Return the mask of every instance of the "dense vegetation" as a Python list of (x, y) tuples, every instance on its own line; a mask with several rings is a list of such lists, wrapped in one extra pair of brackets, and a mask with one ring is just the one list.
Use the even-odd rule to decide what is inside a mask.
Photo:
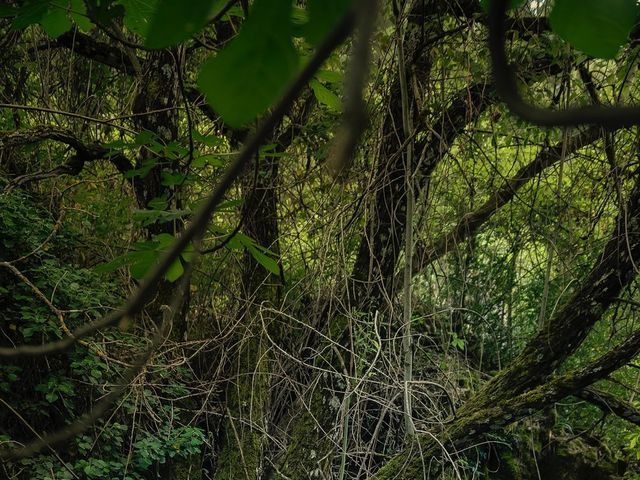
[(0, 479), (217, 479), (640, 479), (640, 335), (638, 266), (640, 262), (640, 144), (639, 8), (635, 0), (456, 0), (193, 0), (14, 0), (0, 4), (0, 310)]

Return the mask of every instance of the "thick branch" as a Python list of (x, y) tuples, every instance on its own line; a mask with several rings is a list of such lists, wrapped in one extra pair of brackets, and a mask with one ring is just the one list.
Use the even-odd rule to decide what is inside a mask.
[(541, 327), (540, 331), (529, 342), (521, 354), (516, 357), (508, 369), (503, 370), (484, 386), (463, 409), (485, 407), (494, 404), (508, 392), (512, 396), (526, 391), (539, 385), (579, 347), (591, 329), (619, 294), (635, 276), (635, 266), (640, 256), (640, 180), (635, 186), (625, 207), (621, 209), (616, 226), (598, 262), (563, 307)]
[[(86, 58), (108, 66), (128, 75), (136, 75), (136, 69), (129, 55), (124, 51), (114, 46), (98, 41), (87, 35), (77, 31), (73, 30), (64, 34), (57, 38), (53, 45), (67, 48), (80, 55)], [(140, 58), (139, 63), (144, 62)]]
[[(491, 404), (477, 407), (472, 398), (465, 406), (470, 405), (470, 409), (454, 421), (445, 431), (442, 436), (447, 442), (446, 447), (460, 448), (471, 443), (483, 434), (500, 430), (508, 425), (528, 416), (566, 397), (583, 391), (595, 382), (604, 378), (628, 363), (640, 353), (640, 331), (637, 331), (622, 344), (581, 369), (557, 377), (529, 391), (516, 395), (511, 392), (504, 392), (500, 398), (495, 398)], [(397, 455), (373, 477), (378, 480), (406, 480), (423, 477), (423, 466), (430, 463), (427, 459), (437, 456), (442, 444), (430, 436), (422, 436), (418, 439), (419, 449), (413, 446)]]
[(573, 395), (596, 406), (605, 413), (612, 413), (625, 420), (636, 425), (640, 426), (640, 411), (631, 404), (619, 398), (612, 394), (593, 387), (588, 387), (577, 392)]

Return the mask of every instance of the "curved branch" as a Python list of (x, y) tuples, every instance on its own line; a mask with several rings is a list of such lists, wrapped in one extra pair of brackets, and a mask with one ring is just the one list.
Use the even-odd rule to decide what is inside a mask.
[(560, 110), (554, 110), (537, 107), (526, 102), (519, 93), (513, 69), (508, 61), (505, 50), (505, 39), (506, 31), (505, 18), (509, 0), (491, 0), (488, 19), (489, 33), (489, 45), (493, 68), (493, 72), (496, 90), (513, 113), (534, 124), (547, 127), (560, 126), (564, 127), (592, 124), (609, 129), (633, 126), (640, 123), (640, 107), (612, 107), (596, 105)]
[[(63, 34), (54, 41), (52, 45), (66, 48), (86, 58), (113, 68), (125, 74), (135, 76), (138, 72), (133, 60), (129, 54), (117, 47), (98, 41), (87, 35), (77, 31), (73, 30)], [(142, 63), (143, 59), (136, 59), (138, 63)]]
[(39, 126), (29, 129), (0, 133), (0, 149), (17, 147), (47, 140), (53, 140), (67, 145), (78, 152), (65, 163), (46, 171), (41, 171), (16, 177), (6, 188), (9, 190), (33, 181), (41, 180), (62, 175), (76, 175), (81, 172), (86, 162), (105, 159), (110, 161), (121, 174), (133, 169), (131, 162), (121, 153), (113, 153), (110, 149), (98, 144), (85, 144), (70, 131), (65, 129), (53, 126)]

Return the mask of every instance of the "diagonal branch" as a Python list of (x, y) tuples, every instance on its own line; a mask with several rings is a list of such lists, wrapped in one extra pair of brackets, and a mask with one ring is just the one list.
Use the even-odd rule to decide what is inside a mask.
[(623, 290), (635, 276), (637, 262), (640, 257), (640, 180), (637, 180), (627, 203), (620, 211), (616, 225), (598, 261), (570, 298), (539, 330), (508, 368), (504, 369), (485, 385), (461, 410), (478, 409), (494, 404), (507, 394), (512, 397), (542, 384), (582, 343), (595, 324)]
[[(443, 433), (449, 445), (458, 448), (468, 444), (484, 434), (501, 429), (571, 395), (580, 395), (594, 383), (604, 378), (633, 360), (640, 352), (640, 329), (630, 336), (625, 342), (579, 370), (560, 375), (541, 385), (515, 396), (505, 394), (502, 398), (482, 407), (471, 410), (457, 417)], [(418, 448), (414, 445), (392, 458), (372, 479), (377, 480), (408, 480), (422, 477), (424, 465), (430, 463), (424, 460), (437, 455), (442, 446), (434, 437), (421, 435), (418, 440)], [(628, 419), (634, 423), (638, 412), (634, 409)]]
[[(413, 269), (414, 274), (418, 274), (435, 260), (447, 253), (458, 244), (473, 236), (483, 225), (505, 205), (510, 202), (521, 188), (533, 178), (547, 168), (558, 162), (562, 156), (564, 141), (555, 145), (547, 147), (540, 152), (533, 161), (519, 170), (515, 176), (508, 180), (480, 207), (472, 212), (465, 214), (451, 230), (428, 245), (421, 244), (416, 247)], [(565, 154), (570, 155), (595, 142), (602, 137), (601, 129), (593, 127), (585, 131), (577, 134), (568, 140), (566, 147)]]
[(593, 387), (586, 387), (573, 395), (596, 406), (605, 413), (612, 413), (620, 418), (636, 425), (640, 426), (640, 411), (631, 404), (619, 398), (612, 394)]

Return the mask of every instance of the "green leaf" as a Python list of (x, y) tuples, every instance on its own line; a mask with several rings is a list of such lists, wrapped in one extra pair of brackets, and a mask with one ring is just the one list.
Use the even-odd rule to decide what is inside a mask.
[(129, 255), (133, 262), (130, 268), (131, 275), (137, 280), (141, 280), (147, 273), (157, 262), (159, 255), (157, 251), (153, 250), (145, 250), (143, 251), (133, 252)]
[(150, 27), (150, 20), (153, 16), (159, 0), (119, 0), (119, 4), (124, 6), (126, 13), (124, 17), (124, 25), (132, 32), (142, 37), (146, 38)]
[(194, 141), (200, 142), (207, 146), (214, 147), (224, 145), (225, 141), (225, 137), (214, 135), (204, 135), (200, 133), (196, 130), (193, 130), (192, 135)]
[(43, 0), (35, 0), (26, 3), (23, 7), (20, 8), (18, 13), (11, 26), (11, 30), (18, 30), (23, 29), (33, 24), (39, 23), (48, 10), (47, 2)]
[(269, 272), (275, 275), (279, 275), (280, 271), (278, 263), (273, 259), (262, 252), (254, 245), (248, 245), (247, 249), (254, 259), (263, 267)]
[(58, 398), (58, 397), (57, 393), (53, 392), (50, 392), (45, 395), (46, 400), (50, 403), (54, 403)]
[(50, 10), (41, 18), (40, 23), (47, 34), (52, 38), (56, 38), (68, 31), (73, 27), (72, 23), (67, 16), (66, 9), (56, 6), (52, 6)]
[(213, 154), (207, 155), (201, 155), (193, 159), (192, 166), (195, 168), (201, 168), (207, 165), (214, 167), (219, 167), (223, 166), (226, 162), (222, 156)]
[[(166, 233), (162, 233), (154, 236), (154, 241), (158, 243), (158, 261), (160, 256), (170, 249), (175, 239), (173, 235)], [(172, 283), (183, 275), (184, 271), (180, 258), (177, 258), (165, 273), (164, 278)], [(185, 255), (190, 258), (193, 247), (188, 247), (180, 254), (184, 259)]]
[(184, 273), (184, 269), (182, 265), (180, 259), (174, 261), (165, 274), (165, 279), (171, 282), (173, 282), (180, 278)]
[(145, 44), (148, 48), (165, 48), (179, 43), (190, 38), (204, 27), (216, 2), (212, 0), (191, 0), (187, 6), (183, 0), (159, 0), (157, 8), (151, 22)]
[(93, 29), (94, 25), (88, 17), (87, 12), (86, 6), (83, 0), (70, 0), (70, 7), (71, 17), (81, 31), (87, 32)]
[(153, 210), (165, 210), (168, 208), (169, 204), (168, 205), (168, 200), (164, 196), (162, 197), (156, 197), (148, 202), (147, 207)]
[(346, 13), (352, 4), (352, 0), (309, 0), (308, 5), (309, 15), (310, 19), (306, 29), (306, 37), (310, 44), (316, 46), (322, 42), (326, 36)]
[(182, 185), (185, 181), (187, 179), (187, 175), (179, 172), (175, 172), (166, 170), (161, 171), (161, 185), (165, 186), (169, 186)]
[(327, 83), (343, 83), (343, 76), (340, 72), (324, 69), (320, 69), (316, 74), (316, 78), (321, 81)]
[(111, 261), (106, 263), (97, 265), (92, 269), (97, 273), (109, 273), (114, 271), (130, 263), (130, 257), (127, 255), (123, 255), (115, 258)]
[(291, 0), (256, 0), (250, 16), (237, 37), (219, 53), (205, 62), (199, 74), (198, 85), (211, 105), (229, 126), (238, 127), (248, 124), (269, 108), (281, 95), (297, 70), (299, 62), (297, 53), (292, 43), (290, 18)]
[(141, 146), (150, 145), (156, 143), (158, 143), (156, 135), (153, 132), (146, 130), (138, 133), (134, 138), (133, 145), (136, 146)]
[(316, 80), (312, 80), (310, 84), (315, 96), (320, 103), (324, 105), (333, 112), (337, 113), (341, 112), (342, 108), (342, 103), (337, 95)]
[(636, 22), (638, 15), (638, 7), (635, 0), (556, 0), (549, 18), (552, 29), (562, 38), (576, 48), (589, 55), (601, 58), (611, 58), (615, 57), (620, 48), (627, 40), (630, 33)]
[[(518, 7), (525, 3), (525, 0), (511, 0), (509, 8), (513, 9)], [(491, 0), (480, 0), (481, 7), (486, 11), (490, 10), (489, 9), (489, 5)]]

